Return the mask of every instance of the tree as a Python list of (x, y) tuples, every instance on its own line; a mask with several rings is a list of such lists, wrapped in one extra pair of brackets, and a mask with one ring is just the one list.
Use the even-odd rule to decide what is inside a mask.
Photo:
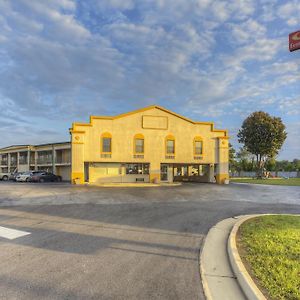
[(273, 158), (277, 155), (283, 144), (286, 138), (287, 134), (285, 130), (285, 126), (280, 118), (271, 116), (267, 113), (260, 111), (253, 113), (245, 119), (243, 123), (241, 128), (238, 133), (238, 141), (244, 144), (245, 149), (251, 153), (256, 156), (256, 166), (257, 174), (261, 177), (265, 162), (269, 158)]
[(254, 170), (254, 156), (244, 147), (243, 147), (239, 149), (236, 156), (238, 160), (239, 170), (242, 171), (250, 171), (250, 172)]
[(236, 152), (231, 143), (229, 143), (229, 162), (231, 162), (229, 163), (234, 162)]
[(272, 158), (267, 159), (266, 164), (265, 162), (265, 166), (266, 170), (271, 171), (275, 171), (277, 170), (276, 166), (277, 168), (277, 163), (275, 159), (275, 158), (272, 157)]
[(236, 151), (233, 147), (231, 143), (229, 143), (229, 169), (231, 174), (234, 174), (236, 172), (240, 172), (241, 170), (240, 165), (239, 167), (239, 162), (237, 160), (237, 156)]

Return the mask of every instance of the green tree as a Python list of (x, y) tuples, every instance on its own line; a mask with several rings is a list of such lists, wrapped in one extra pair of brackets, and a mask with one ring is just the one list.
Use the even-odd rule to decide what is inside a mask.
[(294, 159), (292, 163), (293, 165), (293, 170), (296, 171), (300, 171), (300, 159)]
[(276, 162), (275, 158), (271, 158), (267, 160), (265, 166), (266, 170), (271, 171), (276, 171), (277, 169), (276, 170), (277, 164), (277, 160)]
[(273, 158), (277, 155), (283, 144), (286, 138), (287, 134), (285, 130), (285, 126), (280, 118), (271, 116), (267, 113), (260, 111), (253, 113), (245, 119), (243, 123), (241, 128), (238, 133), (238, 139), (240, 143), (244, 144), (245, 149), (251, 153), (256, 156), (256, 168), (258, 176), (262, 176), (264, 165), (268, 158)]
[(241, 171), (253, 171), (254, 169), (254, 158), (252, 154), (244, 147), (243, 147), (241, 148), (240, 148), (236, 155), (238, 162), (238, 170)]
[(231, 172), (234, 172), (236, 169), (236, 159), (235, 161), (236, 152), (231, 143), (229, 143), (229, 168)]

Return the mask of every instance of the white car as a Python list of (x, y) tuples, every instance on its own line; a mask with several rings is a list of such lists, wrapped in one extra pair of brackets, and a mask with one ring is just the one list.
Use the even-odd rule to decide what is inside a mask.
[(0, 171), (0, 180), (7, 181), (9, 179), (10, 173), (1, 173)]
[(16, 181), (19, 182), (28, 182), (30, 181), (30, 177), (34, 174), (39, 172), (31, 171), (29, 172), (25, 172), (21, 174), (20, 174), (16, 177)]

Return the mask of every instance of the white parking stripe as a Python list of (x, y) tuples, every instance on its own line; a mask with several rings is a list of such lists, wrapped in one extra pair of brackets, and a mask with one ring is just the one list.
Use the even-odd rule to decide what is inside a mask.
[(17, 238), (20, 237), (25, 236), (30, 234), (32, 233), (24, 231), (8, 228), (0, 226), (0, 237), (1, 237), (12, 240)]

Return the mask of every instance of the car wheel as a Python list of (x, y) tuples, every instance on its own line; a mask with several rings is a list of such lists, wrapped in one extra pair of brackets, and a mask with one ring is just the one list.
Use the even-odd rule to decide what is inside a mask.
[(3, 176), (2, 180), (5, 181), (9, 180), (8, 179), (8, 176), (4, 175), (6, 176)]
[(57, 179), (58, 182), (61, 182), (62, 180), (63, 179), (59, 176)]
[(29, 182), (30, 180), (29, 176), (27, 179), (26, 177), (26, 182)]
[(40, 178), (39, 181), (41, 183), (45, 182), (46, 181), (42, 178)]

